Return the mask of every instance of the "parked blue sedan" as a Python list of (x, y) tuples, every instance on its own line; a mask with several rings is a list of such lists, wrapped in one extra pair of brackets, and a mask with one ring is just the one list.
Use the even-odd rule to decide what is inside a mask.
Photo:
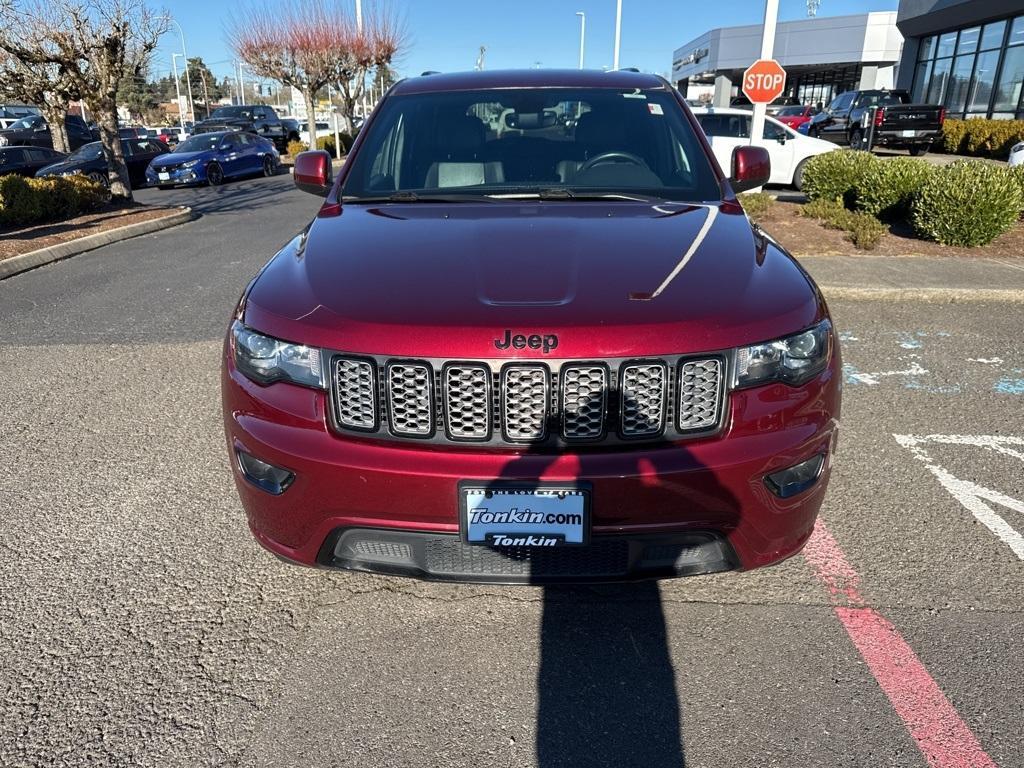
[(280, 157), (272, 142), (247, 132), (233, 131), (197, 134), (178, 144), (173, 151), (152, 161), (146, 171), (147, 184), (164, 189), (179, 185), (208, 184), (214, 187), (229, 178), (259, 174), (270, 176), (276, 173), (280, 165)]

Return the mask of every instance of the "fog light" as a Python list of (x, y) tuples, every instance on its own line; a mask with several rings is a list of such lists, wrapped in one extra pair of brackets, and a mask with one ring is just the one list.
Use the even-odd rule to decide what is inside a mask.
[(815, 484), (823, 467), (825, 455), (822, 453), (789, 468), (765, 476), (765, 484), (773, 493), (781, 498), (788, 498), (807, 490)]
[(240, 449), (236, 449), (239, 465), (243, 475), (247, 480), (263, 490), (275, 495), (281, 494), (289, 487), (295, 476), (292, 472), (265, 462)]

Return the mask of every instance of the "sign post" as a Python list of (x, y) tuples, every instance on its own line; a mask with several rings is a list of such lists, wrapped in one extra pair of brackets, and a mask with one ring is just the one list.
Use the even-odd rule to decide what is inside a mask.
[[(785, 83), (785, 71), (772, 59), (778, 12), (779, 0), (765, 0), (765, 11), (760, 59), (756, 62), (744, 73), (743, 90), (754, 106), (751, 134), (751, 145), (756, 137), (759, 141), (763, 136), (766, 105), (782, 93)], [(754, 98), (748, 90), (748, 78), (753, 74), (756, 78), (759, 73), (769, 73), (768, 67), (773, 65), (771, 74), (776, 75), (781, 74), (781, 82), (777, 83), (777, 92), (769, 98), (762, 98), (767, 94), (756, 87), (751, 89), (758, 98)], [(764, 86), (766, 81), (755, 79), (751, 85)], [(774, 90), (777, 81), (772, 79), (770, 90)]]

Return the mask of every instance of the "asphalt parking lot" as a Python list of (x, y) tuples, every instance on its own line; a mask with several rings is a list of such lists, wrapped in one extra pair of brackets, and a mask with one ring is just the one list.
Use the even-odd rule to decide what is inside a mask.
[(806, 553), (770, 570), (623, 587), (560, 589), (449, 586), (285, 567), (255, 544), (246, 527), (226, 461), (219, 410), (218, 355), (229, 312), (247, 280), (315, 211), (318, 203), (281, 176), (208, 189), (140, 192), (141, 200), (193, 204), (204, 216), (191, 224), (124, 242), (0, 282), (0, 503), (5, 521), (0, 532), (0, 765), (8, 766), (648, 766), (1024, 766), (1024, 585), (1024, 362), (1019, 305), (832, 301), (846, 367), (840, 448), (821, 526)]

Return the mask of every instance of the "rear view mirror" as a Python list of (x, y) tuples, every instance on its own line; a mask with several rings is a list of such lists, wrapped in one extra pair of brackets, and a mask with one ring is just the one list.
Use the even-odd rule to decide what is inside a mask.
[(312, 150), (299, 153), (296, 157), (293, 172), (294, 183), (298, 189), (322, 197), (328, 195), (333, 183), (333, 171), (331, 158), (328, 152), (324, 150)]
[(732, 156), (730, 184), (735, 194), (764, 185), (770, 178), (770, 158), (766, 148), (747, 145), (734, 148)]

